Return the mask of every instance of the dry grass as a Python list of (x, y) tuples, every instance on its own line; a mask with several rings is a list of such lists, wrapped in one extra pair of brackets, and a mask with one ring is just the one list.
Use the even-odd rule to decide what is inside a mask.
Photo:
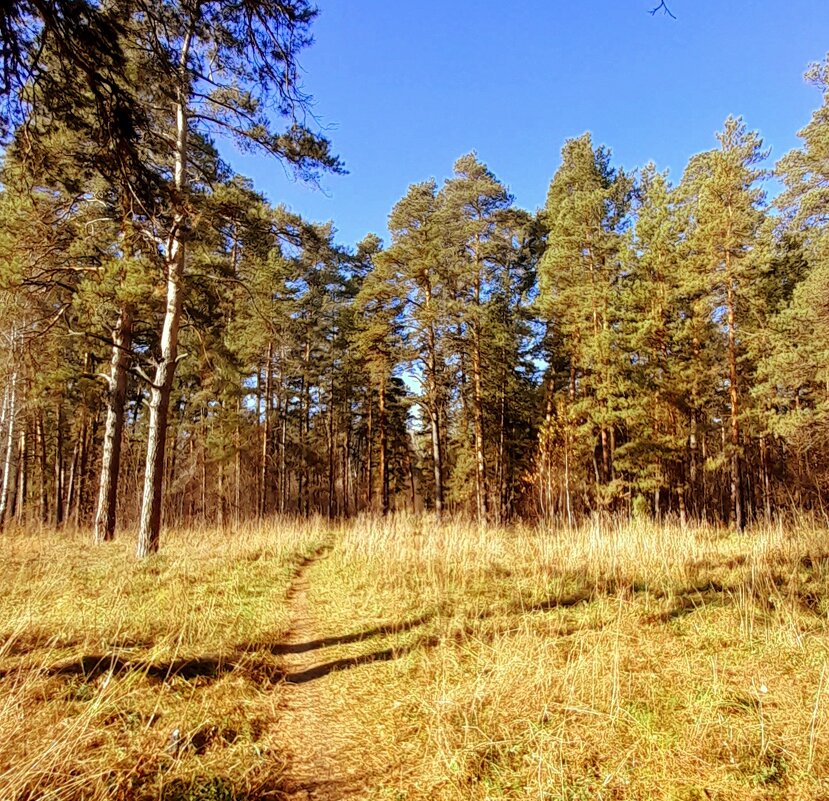
[[(281, 663), (277, 645), (288, 624), (285, 591), (295, 564), (328, 537), (337, 545), (307, 573), (318, 641), (308, 658), (325, 667), (312, 678), (319, 730), (347, 758), (339, 769), (371, 799), (559, 799), (829, 799), (829, 545), (826, 532), (803, 523), (737, 536), (721, 530), (610, 524), (562, 532), (519, 527), (501, 530), (401, 516), (383, 522), (363, 518), (329, 533), (322, 525), (169, 536), (161, 557), (139, 566), (123, 544), (96, 550), (73, 538), (12, 535), (1, 544), (4, 563), (0, 604), (0, 798), (222, 799), (277, 796), (284, 765), (274, 732), (283, 738)], [(337, 776), (319, 776), (331, 782), (325, 798), (337, 798)], [(169, 749), (172, 730), (181, 730), (180, 748)]]
[(127, 538), (96, 549), (78, 535), (11, 533), (1, 542), (3, 569), (0, 590), (0, 799), (190, 798), (213, 801), (263, 792), (280, 774), (279, 754), (270, 753), (268, 737), (277, 715), (280, 658), (268, 648), (281, 640), (289, 619), (284, 594), (297, 563), (330, 535), (317, 523), (222, 532), (206, 530), (167, 534), (161, 554), (143, 564), (136, 563)]
[(398, 519), (384, 526), (369, 521), (352, 529), (320, 570), (314, 585), (316, 606), (329, 629), (351, 630), (356, 620), (401, 624), (403, 631), (372, 643), (376, 654), (395, 647), (400, 659), (359, 666), (338, 676), (339, 695), (350, 700), (339, 716), (349, 722), (344, 733), (375, 791), (366, 798), (445, 799), (664, 799), (829, 798), (829, 746), (827, 734), (829, 544), (824, 531), (801, 526), (789, 531), (778, 528), (740, 536), (709, 529), (661, 528), (644, 524), (585, 528), (575, 532), (547, 532), (526, 528), (495, 531), (431, 521)]

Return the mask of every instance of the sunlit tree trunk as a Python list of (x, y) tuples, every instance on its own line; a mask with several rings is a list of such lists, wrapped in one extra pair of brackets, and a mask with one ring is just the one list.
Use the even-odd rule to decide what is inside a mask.
[(379, 380), (378, 391), (378, 459), (380, 512), (385, 516), (389, 510), (389, 487), (387, 441), (386, 385), (384, 376)]
[(28, 433), (28, 428), (25, 424), (21, 426), (20, 437), (20, 442), (18, 454), (18, 463), (17, 500), (15, 508), (15, 516), (18, 521), (25, 522), (26, 514), (26, 505), (28, 501), (28, 471), (29, 461), (28, 444), (29, 440)]
[(185, 35), (179, 62), (179, 83), (176, 100), (176, 138), (174, 162), (174, 183), (180, 206), (174, 217), (166, 248), (167, 291), (165, 313), (160, 342), (161, 358), (157, 365), (150, 392), (147, 451), (137, 550), (137, 557), (144, 558), (158, 550), (160, 535), (164, 468), (169, 403), (177, 361), (178, 336), (182, 304), (182, 285), (185, 263), (185, 232), (186, 214), (181, 206), (186, 179), (188, 136), (187, 101), (189, 94), (189, 82), (187, 68), (192, 30)]
[(269, 469), (272, 419), (273, 371), (273, 342), (268, 341), (265, 368), (265, 384), (263, 410), (263, 422), (260, 455), (260, 483), (259, 516), (265, 516), (268, 512), (268, 492), (270, 477)]
[(3, 460), (3, 471), (2, 484), (0, 488), (0, 530), (4, 526), (8, 510), (10, 497), (13, 490), (13, 482), (15, 471), (15, 441), (17, 410), (17, 370), (13, 369), (8, 386), (7, 401), (5, 405), (5, 416), (7, 424), (5, 430), (6, 436)]

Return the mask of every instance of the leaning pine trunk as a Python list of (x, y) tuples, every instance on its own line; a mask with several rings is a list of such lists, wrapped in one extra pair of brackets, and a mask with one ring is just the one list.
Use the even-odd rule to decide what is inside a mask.
[(94, 528), (94, 538), (96, 543), (112, 540), (115, 534), (119, 475), (127, 385), (127, 370), (129, 363), (132, 339), (133, 321), (132, 307), (125, 305), (122, 309), (113, 336), (113, 346), (110, 366), (108, 403), (104, 434), (98, 500)]
[(192, 30), (185, 37), (180, 58), (178, 95), (176, 109), (176, 143), (174, 163), (174, 180), (179, 208), (176, 212), (168, 240), (166, 265), (167, 281), (166, 307), (160, 342), (161, 358), (157, 365), (150, 395), (147, 451), (137, 550), (137, 557), (144, 558), (158, 550), (160, 535), (164, 466), (169, 404), (177, 361), (177, 348), (182, 302), (182, 287), (185, 259), (184, 227), (186, 215), (182, 204), (187, 160), (187, 110), (188, 88), (187, 67)]

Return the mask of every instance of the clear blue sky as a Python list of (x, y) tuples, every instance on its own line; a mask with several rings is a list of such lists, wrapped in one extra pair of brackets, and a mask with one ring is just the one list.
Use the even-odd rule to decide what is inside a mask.
[(316, 113), (349, 170), (349, 175), (325, 177), (322, 192), (288, 180), (281, 165), (263, 157), (236, 155), (223, 147), (236, 169), (251, 177), (272, 203), (283, 202), (310, 220), (334, 220), (340, 242), (351, 246), (371, 230), (385, 238), (388, 213), (410, 184), (430, 178), (444, 179), (456, 158), (472, 149), (512, 191), (518, 205), (533, 211), (543, 204), (564, 140), (590, 129), (596, 142), (611, 147), (615, 163), (631, 169), (652, 160), (678, 179), (690, 155), (714, 147), (714, 135), (728, 114), (742, 114), (750, 128), (760, 130), (775, 159), (797, 144), (796, 132), (820, 103), (820, 93), (801, 80), (806, 66), (829, 52), (829, 0), (669, 0), (677, 19), (647, 13), (659, 0), (477, 0), (317, 0), (321, 13), (314, 26), (315, 44), (302, 55), (306, 89), (316, 97)]

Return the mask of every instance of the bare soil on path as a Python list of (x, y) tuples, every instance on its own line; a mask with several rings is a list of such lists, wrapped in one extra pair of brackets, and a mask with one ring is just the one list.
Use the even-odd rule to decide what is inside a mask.
[[(364, 655), (359, 652), (363, 635), (325, 636), (309, 599), (313, 571), (329, 553), (330, 545), (300, 563), (287, 597), (292, 613), (292, 624), (282, 647), (285, 681), (278, 739), (281, 752), (287, 763), (284, 784), (285, 799), (292, 801), (339, 801), (374, 797), (370, 787), (373, 782), (364, 773), (365, 767), (353, 744), (353, 727), (349, 726), (349, 700), (336, 680), (340, 670), (375, 661), (377, 654)], [(357, 654), (341, 657), (343, 647)], [(335, 648), (339, 658), (332, 659), (331, 648)]]

